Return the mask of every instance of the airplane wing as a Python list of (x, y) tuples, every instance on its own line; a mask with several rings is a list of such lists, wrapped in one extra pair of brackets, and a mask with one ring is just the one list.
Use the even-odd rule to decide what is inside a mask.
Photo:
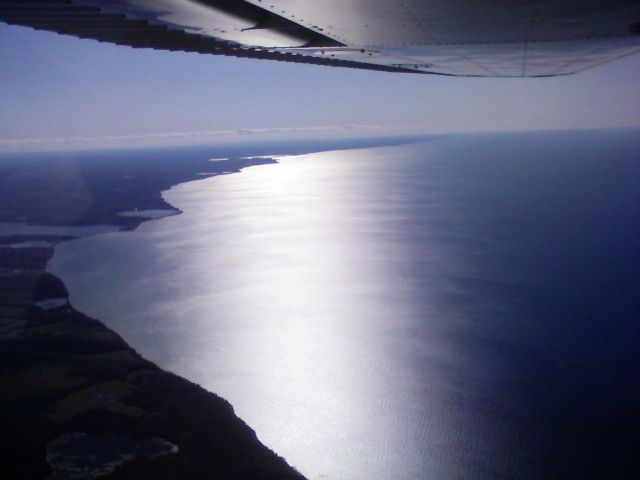
[(280, 0), (0, 0), (0, 20), (8, 23), (133, 47), (192, 52), (384, 71), (463, 76), (515, 77), (555, 76), (575, 73), (640, 51), (640, 3), (636, 0)]

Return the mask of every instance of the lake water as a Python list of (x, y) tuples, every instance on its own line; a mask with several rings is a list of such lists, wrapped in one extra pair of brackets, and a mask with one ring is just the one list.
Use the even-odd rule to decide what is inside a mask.
[(638, 478), (640, 372), (640, 132), (634, 131), (463, 135), (434, 138), (408, 145), (315, 153), (281, 158), (279, 164), (248, 168), (240, 173), (180, 185), (163, 194), (183, 214), (145, 223), (134, 232), (109, 233), (59, 245), (50, 269), (65, 280), (75, 307), (106, 322), (146, 357), (228, 399), (263, 441), (312, 480), (507, 479)]

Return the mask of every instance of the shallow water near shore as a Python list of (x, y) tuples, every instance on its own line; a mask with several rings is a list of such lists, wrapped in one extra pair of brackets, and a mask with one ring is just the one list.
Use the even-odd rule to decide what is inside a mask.
[(114, 232), (59, 244), (48, 269), (64, 280), (76, 308), (107, 323), (148, 359), (225, 397), (265, 443), (312, 480), (554, 478), (595, 478), (613, 464), (625, 466), (637, 451), (640, 354), (637, 350), (640, 312), (640, 195), (640, 134), (637, 130), (448, 136), (408, 145), (324, 152), (279, 158), (279, 164), (252, 167), (238, 173), (175, 186), (163, 197), (184, 213), (148, 222), (131, 232)]

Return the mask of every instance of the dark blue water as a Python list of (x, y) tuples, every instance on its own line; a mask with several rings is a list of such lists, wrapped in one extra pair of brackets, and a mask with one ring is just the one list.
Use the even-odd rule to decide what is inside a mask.
[(640, 440), (640, 134), (637, 130), (547, 133), (458, 135), (407, 145), (282, 157), (280, 164), (249, 168), (242, 173), (181, 185), (164, 196), (185, 214), (145, 224), (134, 232), (108, 234), (60, 245), (51, 267), (69, 285), (74, 305), (110, 324), (146, 356), (226, 397), (262, 440), (312, 479), (570, 479), (639, 478)]

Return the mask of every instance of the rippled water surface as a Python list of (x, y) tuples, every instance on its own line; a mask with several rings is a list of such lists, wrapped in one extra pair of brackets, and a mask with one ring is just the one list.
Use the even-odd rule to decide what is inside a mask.
[(108, 323), (146, 357), (226, 397), (262, 440), (312, 480), (555, 478), (603, 478), (600, 473), (628, 472), (638, 447), (639, 357), (640, 199), (639, 132), (613, 132), (462, 135), (439, 138), (411, 145), (307, 154), (281, 158), (279, 164), (248, 168), (240, 173), (184, 184), (165, 193), (165, 198), (184, 214), (146, 223), (133, 232), (111, 233), (59, 245), (50, 269), (65, 280), (77, 308)]

